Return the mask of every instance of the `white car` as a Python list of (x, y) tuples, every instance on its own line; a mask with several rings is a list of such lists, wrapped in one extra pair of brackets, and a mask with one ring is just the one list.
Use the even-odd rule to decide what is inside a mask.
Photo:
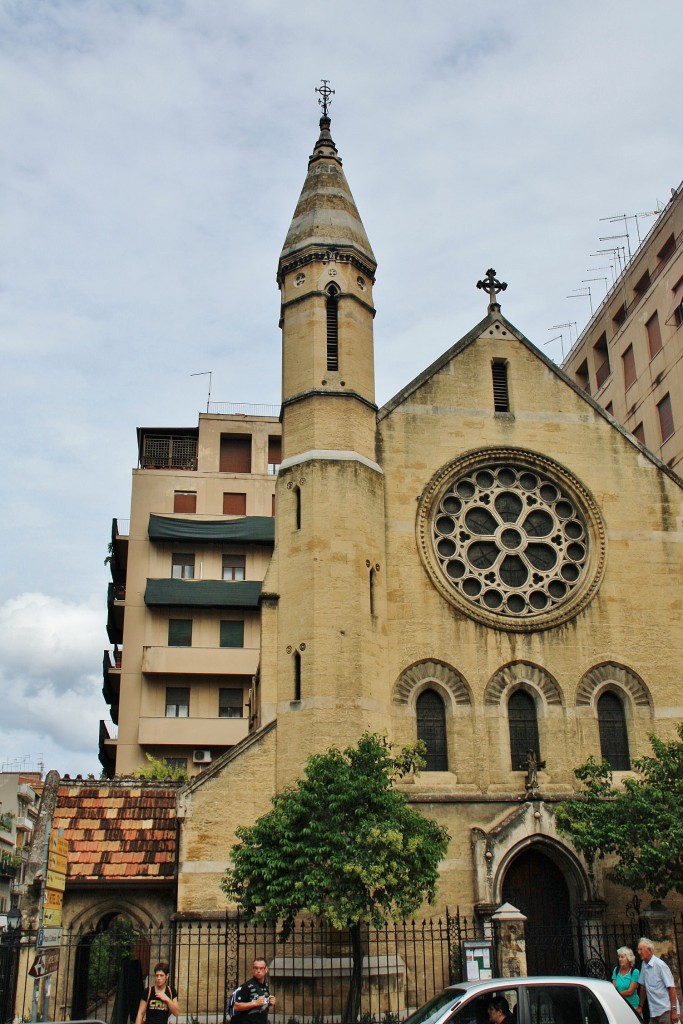
[(402, 1024), (490, 1024), (488, 1008), (494, 998), (503, 996), (506, 1000), (510, 1011), (509, 1024), (635, 1024), (641, 1020), (609, 981), (581, 977), (540, 976), (462, 982), (446, 989), (408, 1017)]

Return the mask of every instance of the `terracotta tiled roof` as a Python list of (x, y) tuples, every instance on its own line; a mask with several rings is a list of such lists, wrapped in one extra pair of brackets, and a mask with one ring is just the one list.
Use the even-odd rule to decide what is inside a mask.
[(59, 786), (53, 826), (64, 830), (63, 834), (69, 845), (67, 882), (73, 884), (98, 881), (171, 881), (175, 878), (177, 841), (176, 796), (178, 785), (125, 779), (101, 783), (63, 778)]

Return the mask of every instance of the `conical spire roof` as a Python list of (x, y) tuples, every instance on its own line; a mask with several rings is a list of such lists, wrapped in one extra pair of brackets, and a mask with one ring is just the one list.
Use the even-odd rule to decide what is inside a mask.
[(330, 133), (330, 117), (324, 114), (320, 120), (320, 135), (309, 160), (308, 171), (282, 251), (279, 264), (280, 277), (295, 260), (297, 266), (316, 250), (330, 250), (357, 257), (360, 269), (374, 279), (376, 261), (342, 167), (342, 163)]

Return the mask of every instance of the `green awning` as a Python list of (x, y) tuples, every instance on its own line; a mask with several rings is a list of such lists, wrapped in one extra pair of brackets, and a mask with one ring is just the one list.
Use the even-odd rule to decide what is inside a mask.
[(220, 542), (274, 544), (274, 518), (264, 516), (249, 516), (231, 519), (211, 520), (183, 519), (167, 517), (151, 514), (149, 519), (148, 534), (150, 541), (192, 541), (201, 543)]
[(144, 601), (147, 606), (172, 607), (253, 608), (257, 608), (262, 586), (260, 581), (185, 580), (179, 579), (147, 579)]

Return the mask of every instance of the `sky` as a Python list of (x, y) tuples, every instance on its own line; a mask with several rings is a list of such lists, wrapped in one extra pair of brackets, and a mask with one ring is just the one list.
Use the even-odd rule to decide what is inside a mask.
[[(382, 405), (485, 316), (487, 299), (474, 285), (492, 266), (509, 287), (501, 299), (506, 318), (558, 362), (591, 315), (585, 279), (612, 277), (608, 256), (590, 255), (627, 242), (599, 240), (629, 230), (632, 250), (637, 242), (636, 222), (602, 219), (660, 210), (683, 177), (679, 8), (678, 0), (515, 0), (426, 0), (279, 3), (275, 0), (3, 0), (0, 7), (0, 308), (3, 520), (0, 572), (0, 769), (43, 766), (70, 775), (98, 773), (98, 721), (110, 717), (101, 693), (108, 574), (104, 563), (113, 517), (128, 519), (137, 426), (194, 426), (207, 398), (210, 370), (213, 402), (280, 403), (279, 295), (275, 281), (277, 262), (318, 133), (317, 87), (325, 77), (332, 86), (332, 134), (378, 263), (375, 332), (377, 399)], [(605, 294), (604, 283), (589, 282), (595, 307)], [(654, 221), (643, 215), (637, 225), (642, 235)]]

